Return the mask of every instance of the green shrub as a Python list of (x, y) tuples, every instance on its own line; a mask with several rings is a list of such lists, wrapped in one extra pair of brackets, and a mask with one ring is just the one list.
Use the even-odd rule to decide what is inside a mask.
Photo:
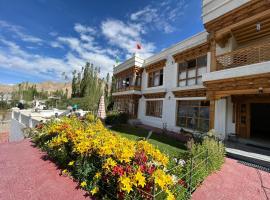
[(111, 125), (126, 124), (129, 118), (128, 114), (126, 113), (110, 113), (112, 114), (108, 114), (105, 120), (105, 122), (107, 125)]
[[(225, 156), (225, 148), (223, 144), (215, 137), (211, 135), (212, 136), (205, 136), (201, 143), (197, 143), (193, 144), (193, 145), (190, 152), (190, 158), (187, 162), (184, 170), (186, 175), (185, 179), (190, 186), (191, 186), (192, 190), (195, 190), (198, 185), (209, 175), (213, 172), (219, 170), (224, 162)], [(190, 182), (190, 173), (192, 167), (192, 182)]]

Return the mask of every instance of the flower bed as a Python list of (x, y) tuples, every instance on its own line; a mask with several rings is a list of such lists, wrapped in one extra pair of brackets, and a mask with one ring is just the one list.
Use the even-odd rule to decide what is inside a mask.
[[(175, 160), (164, 154), (148, 142), (143, 140), (139, 141), (133, 141), (113, 133), (102, 125), (100, 120), (91, 115), (87, 115), (86, 119), (82, 120), (75, 117), (67, 118), (61, 118), (61, 120), (53, 120), (35, 128), (37, 130), (33, 136), (33, 141), (42, 149), (47, 152), (48, 156), (55, 161), (62, 170), (62, 174), (72, 177), (79, 182), (79, 185), (93, 196), (104, 199), (152, 199), (155, 197), (157, 199), (184, 199), (181, 197), (186, 197), (188, 187), (186, 175), (179, 179), (186, 172), (190, 174), (186, 167), (190, 163), (183, 160)], [(201, 148), (197, 148), (192, 152), (198, 152)], [(168, 167), (174, 167), (173, 170), (168, 170)], [(174, 166), (171, 165), (173, 160)]]

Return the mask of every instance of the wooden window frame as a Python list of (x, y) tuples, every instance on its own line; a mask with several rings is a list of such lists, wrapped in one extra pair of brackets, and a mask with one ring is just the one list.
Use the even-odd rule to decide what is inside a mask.
[[(204, 132), (209, 130), (210, 126), (210, 101), (204, 100), (179, 100), (177, 101), (176, 120), (176, 126), (194, 130), (202, 131)], [(184, 113), (183, 117), (182, 115), (181, 117), (179, 113), (180, 109), (181, 103), (182, 102), (186, 103), (181, 105), (190, 108), (197, 108), (196, 115), (196, 117), (194, 117), (195, 122), (194, 124), (195, 128), (193, 128), (193, 129), (188, 126), (188, 120), (194, 118), (189, 116), (188, 117), (188, 112)], [(201, 108), (208, 108), (209, 116), (208, 118), (204, 118), (199, 115), (201, 110)], [(199, 127), (200, 123), (199, 123), (201, 120), (206, 121), (208, 121), (208, 130), (199, 129), (202, 127)], [(183, 126), (180, 122), (180, 118), (186, 119), (185, 120), (185, 125)], [(203, 105), (202, 107), (202, 102), (206, 102), (209, 104), (207, 105)], [(197, 102), (197, 106), (196, 104)]]
[[(149, 89), (151, 87), (155, 87), (162, 86), (164, 81), (164, 74), (163, 67), (162, 69), (156, 70), (148, 73), (148, 85)], [(159, 77), (159, 84), (157, 85), (155, 85), (155, 77)], [(161, 76), (162, 74), (162, 78), (161, 80)]]
[[(178, 63), (177, 83), (178, 87), (181, 87), (179, 82), (185, 81), (185, 85), (182, 87), (187, 86), (191, 86), (188, 83), (189, 80), (191, 80), (195, 79), (195, 84), (193, 85), (197, 85), (198, 83), (198, 79), (203, 77), (201, 76), (203, 75), (198, 75), (198, 72), (200, 68), (207, 68), (207, 53), (206, 55), (200, 56), (193, 59), (188, 60), (180, 63)], [(204, 66), (198, 66), (198, 59), (203, 58), (201, 57), (205, 57), (206, 59), (206, 65)], [(196, 61), (195, 67), (190, 67), (189, 68), (188, 63), (194, 60)], [(195, 69), (195, 76), (191, 77), (188, 77), (189, 72)], [(182, 73), (185, 72), (186, 74), (185, 78), (180, 79), (180, 74)]]
[(146, 111), (145, 115), (148, 116), (160, 118), (162, 118), (163, 106), (163, 100), (149, 100), (147, 101), (146, 102)]

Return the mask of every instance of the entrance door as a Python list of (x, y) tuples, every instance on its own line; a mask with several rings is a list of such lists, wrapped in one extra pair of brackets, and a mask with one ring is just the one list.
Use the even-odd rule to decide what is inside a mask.
[(250, 104), (246, 103), (238, 103), (237, 106), (237, 114), (236, 125), (237, 125), (236, 129), (237, 129), (236, 131), (239, 136), (245, 138), (249, 138), (250, 134)]
[(251, 137), (254, 138), (266, 139), (270, 139), (270, 103), (252, 103), (251, 106)]

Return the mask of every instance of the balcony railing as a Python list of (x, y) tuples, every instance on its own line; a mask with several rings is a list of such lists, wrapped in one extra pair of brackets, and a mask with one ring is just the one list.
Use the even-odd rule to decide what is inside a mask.
[(231, 68), (242, 66), (269, 61), (270, 61), (270, 40), (268, 40), (263, 43), (254, 45), (236, 50), (216, 57), (217, 63), (217, 70), (221, 70)]
[(116, 89), (116, 92), (121, 92), (125, 91), (134, 90), (141, 91), (141, 86), (129, 86), (125, 87)]

